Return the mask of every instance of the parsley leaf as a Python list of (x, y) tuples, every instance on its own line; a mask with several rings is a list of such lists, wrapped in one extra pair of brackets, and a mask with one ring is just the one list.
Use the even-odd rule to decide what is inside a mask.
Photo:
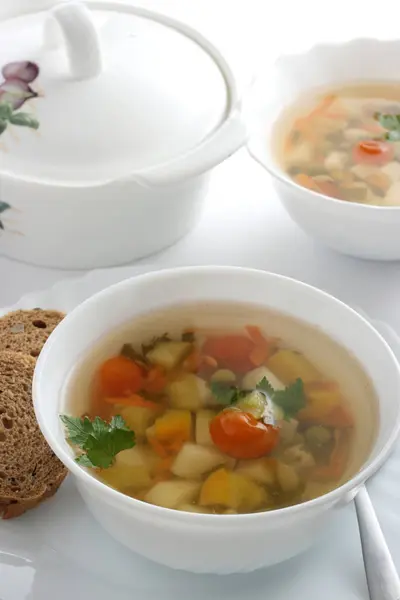
[(212, 382), (210, 386), (213, 395), (219, 404), (227, 406), (235, 403), (242, 397), (247, 394), (245, 393), (247, 392), (239, 390), (239, 388), (235, 386), (229, 386), (223, 383), (217, 382)]
[(60, 418), (68, 432), (68, 440), (74, 445), (78, 447), (84, 452), (75, 459), (77, 463), (83, 466), (92, 467), (109, 468), (113, 463), (116, 455), (123, 450), (131, 448), (135, 445), (135, 435), (133, 431), (128, 428), (124, 420), (121, 416), (113, 416), (109, 424), (97, 416), (91, 421), (87, 416), (82, 418), (73, 417), (61, 414)]
[(262, 391), (266, 392), (268, 396), (272, 397), (275, 393), (275, 391), (273, 387), (266, 377), (262, 377), (264, 378), (257, 384), (256, 389), (262, 390)]
[(272, 397), (272, 401), (284, 411), (286, 420), (288, 420), (298, 413), (306, 404), (306, 398), (305, 398), (303, 381), (301, 379), (297, 379), (294, 383), (288, 386), (283, 390), (279, 390), (275, 391)]

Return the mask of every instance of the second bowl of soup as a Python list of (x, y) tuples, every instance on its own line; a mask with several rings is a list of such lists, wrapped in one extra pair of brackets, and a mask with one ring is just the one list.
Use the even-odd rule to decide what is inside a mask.
[(192, 571), (222, 573), (248, 571), (279, 562), (307, 548), (335, 509), (351, 499), (357, 488), (382, 462), (396, 437), (399, 421), (397, 395), (400, 391), (398, 364), (385, 342), (367, 322), (342, 303), (310, 287), (275, 275), (249, 270), (216, 267), (173, 270), (139, 277), (115, 286), (90, 299), (74, 311), (51, 338), (39, 360), (34, 383), (35, 407), (42, 431), (55, 452), (76, 477), (79, 489), (92, 513), (110, 534), (134, 551), (163, 564)]
[(279, 194), (290, 215), (307, 233), (336, 250), (350, 255), (376, 259), (400, 259), (400, 244), (397, 232), (400, 222), (400, 83), (397, 70), (396, 57), (400, 48), (400, 41), (382, 42), (375, 40), (357, 40), (346, 44), (317, 46), (303, 55), (282, 57), (277, 63), (274, 74), (268, 82), (268, 92), (263, 90), (264, 83), (260, 80), (258, 93), (261, 109), (255, 111), (249, 148), (251, 153), (272, 175)]

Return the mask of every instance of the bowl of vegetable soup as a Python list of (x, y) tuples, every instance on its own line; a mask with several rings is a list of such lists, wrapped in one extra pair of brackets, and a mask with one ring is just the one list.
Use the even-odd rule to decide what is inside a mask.
[(284, 56), (277, 61), (273, 73), (259, 81), (255, 95), (257, 107), (250, 113), (252, 133), (249, 144), (249, 152), (272, 176), (278, 194), (289, 214), (300, 227), (318, 241), (342, 253), (368, 259), (391, 260), (400, 259), (400, 238), (398, 234), (400, 223), (400, 80), (398, 72), (397, 57), (400, 50), (400, 41), (382, 41), (371, 39), (361, 39), (341, 44), (316, 46), (304, 54)]
[(229, 573), (250, 571), (288, 559), (308, 548), (340, 507), (352, 500), (359, 486), (384, 462), (399, 431), (400, 370), (388, 345), (365, 319), (336, 299), (308, 285), (270, 273), (231, 267), (194, 267), (155, 272), (119, 283), (90, 298), (68, 315), (48, 341), (38, 360), (34, 381), (34, 405), (39, 424), (50, 446), (71, 472), (90, 511), (106, 531), (125, 546), (147, 558), (170, 567), (194, 572)]

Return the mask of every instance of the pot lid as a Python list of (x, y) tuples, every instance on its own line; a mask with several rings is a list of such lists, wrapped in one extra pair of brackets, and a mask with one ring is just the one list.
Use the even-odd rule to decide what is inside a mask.
[(52, 10), (22, 15), (0, 22), (0, 172), (25, 179), (70, 183), (98, 182), (121, 177), (171, 160), (190, 151), (202, 142), (224, 122), (230, 110), (233, 100), (222, 61), (215, 50), (196, 33), (166, 17), (124, 4), (88, 4), (70, 2), (55, 6)]

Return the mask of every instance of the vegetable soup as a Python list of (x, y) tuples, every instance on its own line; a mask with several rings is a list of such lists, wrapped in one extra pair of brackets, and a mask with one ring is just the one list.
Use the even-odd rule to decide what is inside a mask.
[(296, 183), (311, 190), (344, 201), (383, 206), (400, 206), (400, 84), (393, 83), (381, 84), (371, 83), (346, 86), (300, 100), (296, 107), (285, 112), (278, 125), (279, 157), (284, 169)]
[(127, 495), (158, 506), (190, 512), (222, 515), (263, 511), (289, 506), (320, 496), (340, 485), (354, 474), (364, 462), (372, 446), (377, 418), (374, 390), (370, 381), (355, 358), (320, 331), (290, 317), (250, 305), (208, 303), (169, 309), (140, 318), (98, 343), (98, 347), (75, 369), (65, 390), (66, 415), (62, 415), (66, 436), (76, 454), (76, 461), (105, 483)]

